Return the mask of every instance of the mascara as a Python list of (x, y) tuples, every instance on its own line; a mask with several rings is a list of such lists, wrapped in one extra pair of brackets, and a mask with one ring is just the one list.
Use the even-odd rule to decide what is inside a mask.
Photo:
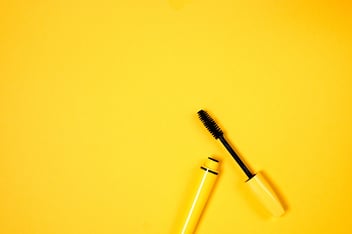
[(207, 129), (213, 136), (214, 138), (219, 140), (224, 146), (234, 159), (248, 178), (246, 182), (252, 190), (258, 199), (269, 212), (274, 216), (282, 216), (285, 211), (283, 206), (280, 201), (275, 192), (268, 182), (260, 172), (253, 174), (250, 170), (240, 158), (238, 155), (228, 142), (224, 136), (224, 133), (214, 120), (206, 111), (202, 110), (198, 111), (199, 118)]

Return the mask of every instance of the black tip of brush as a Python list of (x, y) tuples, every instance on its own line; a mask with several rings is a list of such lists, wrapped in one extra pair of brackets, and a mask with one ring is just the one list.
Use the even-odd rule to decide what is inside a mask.
[(210, 116), (206, 111), (202, 110), (201, 110), (199, 111), (198, 112), (198, 116), (200, 120), (201, 120), (204, 125), (208, 130), (214, 137), (216, 139), (223, 135), (223, 132), (213, 119)]

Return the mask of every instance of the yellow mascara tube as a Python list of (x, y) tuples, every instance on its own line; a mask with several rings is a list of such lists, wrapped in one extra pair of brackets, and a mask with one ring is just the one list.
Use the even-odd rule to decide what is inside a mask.
[(220, 165), (219, 161), (213, 158), (209, 157), (200, 168), (201, 172), (200, 180), (196, 189), (194, 193), (191, 201), (188, 205), (186, 210), (186, 214), (183, 218), (182, 223), (180, 230), (177, 234), (191, 234), (195, 233), (198, 224), (205, 207), (213, 189), (219, 173), (219, 169)]

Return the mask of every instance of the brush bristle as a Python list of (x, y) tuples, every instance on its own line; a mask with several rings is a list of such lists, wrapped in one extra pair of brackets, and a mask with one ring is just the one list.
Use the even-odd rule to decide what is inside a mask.
[(214, 137), (216, 139), (217, 139), (224, 134), (223, 133), (219, 126), (216, 123), (209, 115), (206, 111), (202, 110), (198, 111), (198, 116), (200, 120), (201, 120), (204, 125), (208, 130)]

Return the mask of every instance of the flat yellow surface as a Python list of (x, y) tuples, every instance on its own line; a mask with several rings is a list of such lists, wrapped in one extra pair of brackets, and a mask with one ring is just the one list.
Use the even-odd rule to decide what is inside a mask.
[[(54, 1), (34, 0), (30, 1), (1, 1), (0, 9), (0, 234), (77, 234), (84, 233), (171, 234), (183, 205), (189, 196), (190, 185), (200, 165), (207, 156), (213, 155), (223, 160), (221, 174), (198, 228), (198, 234), (247, 233), (254, 234), (351, 233), (352, 97), (352, 4), (347, 1), (244, 1), (222, 0), (81, 1), (69, 0)], [(211, 137), (198, 120), (196, 113), (201, 108), (208, 110), (218, 121), (227, 137), (254, 171), (262, 170), (275, 186), (288, 210), (285, 216), (273, 220), (250, 198), (245, 183), (246, 177), (221, 145)]]

